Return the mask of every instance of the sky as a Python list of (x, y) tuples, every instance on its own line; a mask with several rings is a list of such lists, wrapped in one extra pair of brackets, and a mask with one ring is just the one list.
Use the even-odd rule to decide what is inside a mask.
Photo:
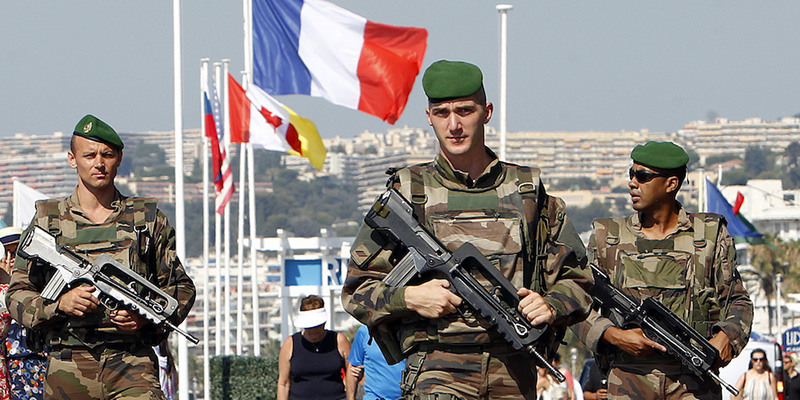
[[(699, 0), (675, 2), (649, 2), (630, 0), (578, 1), (542, 0), (534, 1), (507, 1), (515, 7), (509, 12), (508, 131), (617, 131), (642, 130), (674, 132), (690, 121), (721, 117), (737, 120), (754, 117), (772, 120), (800, 113), (800, 52), (796, 42), (800, 36), (800, 2), (793, 0), (759, 2), (736, 0)], [(121, 132), (173, 130), (173, 15), (172, 0), (4, 1), (0, 22), (0, 134), (70, 132), (78, 120), (88, 112), (96, 115)], [(438, 59), (463, 60), (477, 64), (483, 71), (489, 100), (498, 103), (500, 18), (493, 2), (474, 0), (333, 0), (338, 5), (376, 22), (427, 28), (429, 35), (423, 69)], [(241, 1), (231, 0), (182, 1), (183, 125), (185, 129), (200, 128), (200, 58), (231, 59), (231, 72), (240, 79), (244, 56)], [(292, 95), (278, 99), (316, 123), (322, 137), (351, 137), (366, 130), (381, 132), (394, 127), (378, 118), (315, 98)], [(427, 127), (420, 72), (403, 115), (393, 126)], [(498, 117), (489, 124), (499, 128)]]

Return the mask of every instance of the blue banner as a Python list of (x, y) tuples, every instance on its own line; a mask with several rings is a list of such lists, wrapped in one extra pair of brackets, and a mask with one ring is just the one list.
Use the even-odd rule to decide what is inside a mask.
[(708, 211), (723, 215), (727, 221), (727, 227), (731, 236), (748, 237), (761, 237), (762, 235), (755, 230), (749, 227), (733, 212), (733, 208), (727, 201), (717, 187), (706, 178)]
[(800, 327), (794, 327), (787, 330), (783, 333), (783, 344), (785, 352), (800, 352)]

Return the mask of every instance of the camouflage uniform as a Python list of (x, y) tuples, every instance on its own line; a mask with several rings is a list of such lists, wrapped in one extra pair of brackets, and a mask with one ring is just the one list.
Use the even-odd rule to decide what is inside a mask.
[[(40, 335), (43, 342), (52, 347), (46, 379), (46, 398), (110, 398), (155, 399), (165, 398), (159, 386), (156, 358), (151, 347), (166, 338), (167, 332), (149, 323), (136, 332), (121, 332), (110, 321), (107, 308), (100, 306), (95, 313), (81, 317), (69, 316), (57, 310), (58, 301), (51, 302), (40, 297), (41, 290), (54, 273), (54, 269), (17, 257), (7, 298), (12, 317)], [(186, 317), (194, 301), (195, 288), (176, 255), (174, 229), (168, 224), (166, 216), (158, 210), (154, 199), (126, 198), (116, 191), (112, 214), (102, 223), (93, 223), (80, 208), (76, 191), (68, 199), (37, 201), (37, 212), (32, 223), (45, 228), (56, 235), (58, 243), (93, 261), (101, 254), (109, 254), (115, 259), (156, 284), (180, 303), (171, 322), (177, 325)]]
[[(585, 250), (565, 212), (564, 201), (546, 195), (538, 179), (538, 170), (500, 162), (490, 150), (486, 149), (492, 161), (482, 175), (473, 182), (466, 173), (455, 170), (441, 154), (433, 162), (402, 169), (389, 182), (415, 205), (417, 218), (452, 251), (465, 242), (473, 243), (517, 287), (527, 286), (541, 293), (555, 312), (555, 327), (563, 327), (584, 319), (592, 302), (587, 292), (592, 281), (585, 264)], [(462, 307), (458, 312), (433, 321), (405, 308), (404, 289), (389, 287), (380, 281), (392, 269), (398, 255), (383, 249), (371, 238), (372, 230), (363, 224), (351, 252), (351, 260), (343, 292), (343, 303), (348, 312), (368, 326), (389, 360), (408, 357), (403, 389), (406, 398), (435, 398), (431, 393), (447, 394), (461, 398), (535, 398), (536, 373), (535, 366), (524, 352), (517, 352), (479, 316)], [(537, 214), (523, 198), (524, 193), (538, 193), (541, 205)], [(532, 231), (539, 231), (538, 240), (530, 240)]]
[[(626, 293), (640, 299), (648, 296), (655, 297), (708, 339), (721, 330), (728, 336), (735, 357), (741, 352), (749, 338), (753, 314), (752, 304), (735, 268), (735, 247), (721, 216), (710, 213), (688, 214), (680, 206), (676, 230), (661, 240), (648, 239), (642, 232), (639, 214), (625, 218), (599, 219), (594, 221), (594, 231), (589, 244), (590, 257), (598, 266), (607, 272), (613, 284)], [(717, 399), (721, 397), (720, 386), (707, 378), (698, 377), (669, 355), (657, 352), (651, 356), (637, 358), (600, 340), (605, 330), (614, 324), (610, 320), (593, 309), (587, 320), (574, 326), (573, 331), (599, 356), (601, 363), (610, 362), (611, 369), (608, 379), (609, 397), (619, 399)]]

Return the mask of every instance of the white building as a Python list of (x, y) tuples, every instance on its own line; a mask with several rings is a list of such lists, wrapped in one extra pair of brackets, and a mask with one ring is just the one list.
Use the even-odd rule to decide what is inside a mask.
[(745, 197), (740, 211), (761, 233), (772, 232), (777, 233), (780, 240), (789, 241), (800, 239), (800, 190), (784, 190), (781, 181), (776, 179), (755, 179), (749, 180), (745, 186), (728, 186), (720, 189), (724, 196), (731, 205), (735, 204), (737, 193), (741, 193)]
[[(259, 349), (270, 341), (281, 341), (296, 331), (294, 321), (299, 311), (299, 299), (315, 293), (323, 298), (329, 314), (327, 329), (343, 331), (355, 325), (357, 321), (344, 311), (341, 301), (341, 288), (345, 278), (350, 249), (354, 237), (337, 237), (328, 234), (329, 230), (323, 229), (320, 236), (311, 238), (294, 237), (289, 233), (279, 229), (277, 238), (256, 238), (257, 266)], [(232, 258), (228, 267), (222, 262), (218, 270), (212, 252), (209, 268), (205, 271), (199, 259), (187, 260), (186, 267), (197, 288), (196, 302), (187, 320), (188, 331), (202, 340), (204, 332), (204, 308), (208, 304), (210, 349), (211, 354), (225, 354), (227, 347), (234, 354), (253, 354), (254, 339), (253, 284), (249, 256), (245, 254), (241, 276), (242, 288), (240, 297), (238, 258)], [(242, 333), (238, 333), (239, 317), (238, 309), (242, 310)], [(208, 294), (204, 290), (206, 274), (209, 280)], [(202, 342), (193, 348), (193, 352), (201, 352)], [(249, 250), (249, 240), (245, 240), (245, 248)], [(241, 348), (238, 342), (241, 336)]]

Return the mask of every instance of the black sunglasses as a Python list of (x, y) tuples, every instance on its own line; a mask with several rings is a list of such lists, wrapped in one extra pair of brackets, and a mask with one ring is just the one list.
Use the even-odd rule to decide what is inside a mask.
[(760, 358), (752, 358), (752, 361), (756, 362), (759, 361), (763, 361), (766, 359), (762, 357)]
[(633, 170), (631, 167), (629, 170), (629, 179), (633, 179), (635, 177), (639, 183), (645, 183), (650, 181), (656, 177), (667, 177), (668, 175), (661, 174), (659, 173), (651, 172), (644, 170)]

